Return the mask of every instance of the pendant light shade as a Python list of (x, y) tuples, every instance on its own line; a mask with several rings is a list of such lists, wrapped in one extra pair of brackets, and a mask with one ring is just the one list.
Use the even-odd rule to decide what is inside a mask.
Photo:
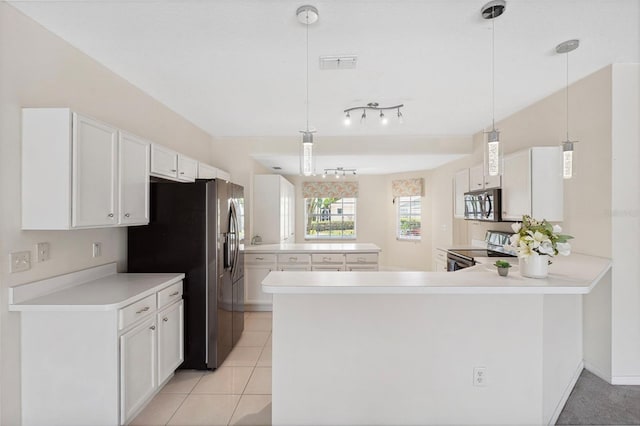
[(575, 39), (572, 39), (559, 44), (556, 48), (556, 53), (566, 55), (566, 87), (565, 91), (566, 115), (566, 139), (562, 141), (563, 161), (563, 179), (569, 179), (575, 175), (574, 162), (574, 144), (579, 141), (571, 141), (569, 137), (569, 53), (579, 47), (579, 40)]
[(502, 146), (500, 139), (500, 133), (495, 127), (495, 23), (495, 19), (503, 14), (506, 8), (506, 2), (503, 0), (494, 0), (482, 6), (481, 15), (483, 19), (491, 20), (492, 24), (491, 46), (492, 80), (492, 127), (490, 131), (486, 132), (487, 137), (487, 141), (484, 147), (484, 174), (491, 177), (502, 175), (502, 163), (503, 159)]
[(305, 176), (312, 176), (315, 172), (315, 166), (313, 152), (313, 132), (309, 128), (309, 26), (317, 21), (319, 17), (318, 11), (314, 6), (307, 5), (299, 7), (296, 11), (297, 19), (306, 27), (306, 117), (306, 130), (302, 131), (302, 140), (300, 156), (300, 173)]

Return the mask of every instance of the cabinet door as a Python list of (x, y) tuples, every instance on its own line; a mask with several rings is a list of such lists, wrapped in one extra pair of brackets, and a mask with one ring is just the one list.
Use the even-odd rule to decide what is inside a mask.
[(252, 304), (272, 304), (272, 295), (262, 291), (261, 283), (273, 269), (273, 267), (255, 266), (245, 265), (245, 304), (251, 305)]
[(484, 176), (484, 187), (485, 189), (496, 188), (500, 188), (501, 186), (501, 178), (500, 174), (495, 176)]
[(196, 178), (197, 172), (197, 161), (185, 156), (178, 154), (178, 180), (188, 182), (194, 182)]
[(157, 387), (156, 328), (155, 316), (154, 316), (120, 337), (120, 369), (121, 425), (131, 421), (131, 416), (149, 399)]
[(198, 176), (197, 174), (198, 179), (215, 179), (217, 176), (217, 171), (215, 167), (202, 163), (198, 163)]
[(184, 302), (181, 300), (161, 311), (157, 314), (158, 334), (158, 384), (163, 383), (176, 369), (184, 361), (184, 349), (183, 345), (184, 335)]
[(149, 224), (149, 184), (150, 162), (150, 143), (146, 141), (120, 131), (119, 147), (119, 223), (127, 225), (134, 224)]
[(289, 234), (289, 242), (294, 243), (295, 241), (295, 186), (289, 183), (288, 187), (289, 209), (288, 224)]
[(154, 143), (151, 148), (151, 174), (162, 177), (177, 179), (177, 162), (178, 154), (174, 151)]
[(484, 188), (484, 176), (483, 165), (482, 164), (469, 168), (469, 185), (470, 191), (480, 190)]
[(91, 227), (115, 225), (117, 221), (117, 129), (107, 125), (74, 113), (73, 118), (73, 131), (72, 154), (73, 169), (72, 174), (72, 227)]
[(504, 167), (502, 183), (502, 220), (522, 220), (522, 215), (531, 215), (531, 167), (530, 150), (526, 150), (509, 155), (504, 158)]
[(469, 191), (469, 169), (465, 169), (456, 173), (454, 177), (454, 217), (459, 218), (464, 218), (464, 211), (465, 206), (464, 199), (464, 193)]

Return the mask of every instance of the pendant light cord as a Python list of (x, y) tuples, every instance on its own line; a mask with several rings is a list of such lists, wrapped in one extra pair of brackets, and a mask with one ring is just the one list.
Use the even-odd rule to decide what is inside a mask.
[(492, 130), (495, 131), (495, 16), (492, 19)]
[(306, 131), (309, 132), (309, 12), (307, 9), (306, 14)]
[(569, 52), (567, 52), (566, 55), (566, 141), (568, 142), (570, 141), (569, 136)]

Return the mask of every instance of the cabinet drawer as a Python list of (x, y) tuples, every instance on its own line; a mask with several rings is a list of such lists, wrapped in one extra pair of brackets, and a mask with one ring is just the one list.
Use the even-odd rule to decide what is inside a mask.
[(279, 264), (310, 264), (311, 257), (309, 254), (291, 253), (289, 254), (277, 254), (277, 260)]
[(182, 297), (183, 291), (183, 282), (181, 281), (162, 290), (157, 293), (157, 301), (158, 309), (162, 308), (178, 300)]
[(446, 261), (446, 252), (443, 251), (439, 249), (436, 249), (435, 256), (435, 258), (444, 261)]
[(245, 253), (245, 264), (262, 265), (272, 265), (276, 263), (276, 254), (249, 254)]
[(310, 269), (313, 271), (335, 271), (340, 272), (345, 270), (343, 265), (315, 265)]
[(378, 263), (378, 253), (353, 253), (346, 255), (346, 262), (349, 264), (373, 264)]
[(127, 327), (142, 318), (152, 313), (156, 310), (156, 293), (149, 296), (123, 308), (119, 310), (118, 314), (119, 324), (119, 330), (125, 329)]
[(373, 264), (361, 264), (357, 265), (347, 265), (346, 270), (349, 271), (377, 271), (378, 269), (377, 265)]
[(312, 263), (321, 265), (326, 264), (343, 264), (345, 260), (345, 254), (337, 254), (312, 254)]

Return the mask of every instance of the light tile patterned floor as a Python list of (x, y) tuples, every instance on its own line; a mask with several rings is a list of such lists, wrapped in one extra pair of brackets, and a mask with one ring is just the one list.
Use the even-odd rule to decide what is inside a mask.
[(258, 426), (271, 424), (271, 328), (272, 316), (271, 312), (251, 312), (245, 314), (245, 328), (241, 339), (220, 368), (211, 372), (188, 370), (178, 370), (173, 378), (133, 421), (131, 425), (144, 425), (148, 426), (171, 425), (189, 426), (194, 425), (245, 425)]

